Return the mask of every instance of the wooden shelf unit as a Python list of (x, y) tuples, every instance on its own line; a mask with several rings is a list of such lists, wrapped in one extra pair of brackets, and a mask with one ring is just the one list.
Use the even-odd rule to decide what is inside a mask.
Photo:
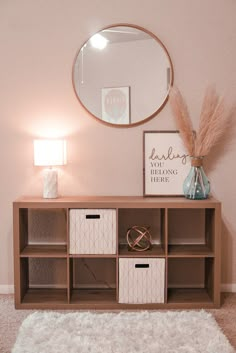
[(26, 245), (24, 249), (20, 252), (20, 257), (40, 257), (44, 258), (47, 257), (51, 258), (56, 257), (54, 258), (63, 257), (67, 257), (67, 249), (66, 245), (49, 245), (44, 244), (40, 245)]
[[(221, 262), (220, 256), (221, 242), (221, 206), (220, 202), (212, 198), (205, 200), (188, 200), (182, 197), (153, 197), (149, 198), (139, 197), (91, 197), (65, 197), (54, 199), (45, 199), (37, 197), (23, 197), (15, 201), (13, 205), (14, 231), (14, 266), (15, 288), (15, 308), (20, 309), (83, 309), (120, 310), (127, 309), (210, 308), (216, 308), (220, 306), (220, 284)], [(116, 209), (116, 227), (117, 249), (115, 254), (100, 255), (80, 254), (73, 255), (69, 253), (69, 209), (88, 209)], [(165, 258), (165, 302), (152, 304), (118, 304), (119, 288), (119, 258)], [(129, 251), (125, 242), (127, 229), (133, 225), (149, 226), (153, 242), (152, 248), (144, 252)], [(47, 277), (49, 271), (50, 284), (40, 283), (40, 279), (34, 279), (34, 272), (38, 262), (44, 266), (39, 272)], [(81, 276), (85, 276), (85, 280), (94, 277), (88, 287)], [(101, 269), (96, 276), (90, 268), (90, 263), (93, 268)], [(36, 223), (32, 227), (31, 214), (36, 218)], [(77, 275), (79, 284), (75, 283)], [(34, 242), (35, 238), (42, 241)], [(58, 268), (59, 262), (63, 269)], [(80, 272), (83, 265), (83, 274)], [(109, 277), (110, 284), (105, 276)]]

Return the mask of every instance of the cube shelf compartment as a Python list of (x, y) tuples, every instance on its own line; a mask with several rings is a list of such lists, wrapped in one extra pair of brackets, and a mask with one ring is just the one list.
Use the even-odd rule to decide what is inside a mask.
[(214, 251), (213, 246), (214, 248), (214, 224), (215, 210), (210, 208), (208, 209), (197, 208), (183, 209), (173, 209), (168, 210), (168, 255), (179, 256), (181, 255), (186, 256), (213, 256)]
[(28, 256), (30, 257), (24, 257), (20, 259), (21, 287), (21, 294), (22, 304), (27, 307), (32, 305), (32, 303), (40, 306), (41, 304), (48, 308), (51, 304), (60, 305), (67, 304), (67, 266), (65, 258), (45, 258)]
[(116, 301), (116, 258), (98, 258), (92, 257), (88, 258), (84, 257), (80, 258), (71, 258), (70, 261), (71, 274), (70, 293), (70, 302), (74, 304), (81, 304), (90, 302), (91, 304), (98, 303), (102, 304), (107, 301), (115, 303)]
[[(164, 209), (154, 208), (119, 208), (118, 211), (118, 233), (119, 255), (122, 257), (144, 257), (157, 257), (165, 254), (165, 247), (164, 214)], [(127, 230), (134, 225), (139, 225), (148, 228), (152, 238), (152, 248), (142, 253), (142, 252), (129, 251), (127, 244)]]
[(213, 271), (214, 261), (213, 257), (193, 257), (189, 258), (183, 257), (177, 258), (170, 258), (168, 261), (168, 293), (167, 302), (170, 303), (174, 302), (183, 303), (183, 302), (191, 304), (194, 297), (199, 303), (204, 302), (212, 303), (213, 299)]
[[(45, 199), (34, 197), (22, 197), (14, 202), (14, 263), (15, 285), (15, 308), (20, 309), (97, 309), (105, 310), (188, 308), (215, 308), (220, 306), (220, 273), (221, 263), (220, 259), (221, 239), (221, 206), (220, 202), (212, 198), (205, 200), (188, 200), (182, 197), (167, 198), (119, 197), (91, 197), (66, 197), (55, 199)], [(102, 250), (98, 253), (92, 251), (70, 254), (70, 213), (71, 209), (76, 210), (88, 209), (93, 211), (100, 210), (115, 210), (115, 253), (110, 253)], [(153, 302), (151, 297), (144, 303), (119, 303), (119, 284), (120, 278), (119, 263), (123, 259), (133, 259), (133, 263), (143, 264), (152, 259), (163, 259), (164, 269), (161, 279), (164, 299), (160, 302)], [(126, 237), (127, 232), (133, 225), (148, 227), (152, 238), (152, 246), (149, 250), (141, 252), (131, 251), (128, 247)], [(151, 278), (158, 285), (160, 281), (153, 271)], [(142, 288), (142, 284), (136, 282), (135, 288)], [(89, 231), (92, 235), (93, 227)], [(107, 240), (108, 234), (104, 234)]]

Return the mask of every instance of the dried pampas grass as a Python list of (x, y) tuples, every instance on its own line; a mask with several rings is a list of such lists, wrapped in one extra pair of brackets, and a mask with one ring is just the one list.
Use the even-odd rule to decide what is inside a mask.
[(187, 106), (180, 92), (177, 88), (173, 88), (171, 91), (170, 96), (170, 101), (173, 113), (176, 118), (176, 120), (177, 126), (184, 144), (189, 154), (190, 155), (194, 155), (194, 135), (192, 123), (190, 117)]
[(208, 87), (203, 102), (200, 117), (199, 128), (197, 132), (194, 132), (190, 116), (185, 101), (177, 87), (173, 87), (170, 93), (170, 103), (173, 114), (176, 120), (177, 126), (186, 149), (190, 156), (199, 157), (208, 155), (211, 149), (218, 141), (229, 125), (233, 110), (227, 109), (224, 98), (218, 96), (214, 88), (210, 86)]

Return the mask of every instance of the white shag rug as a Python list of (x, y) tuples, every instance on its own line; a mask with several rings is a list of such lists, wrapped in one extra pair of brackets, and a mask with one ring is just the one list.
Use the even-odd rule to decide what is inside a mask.
[(18, 336), (14, 347), (12, 353), (131, 353), (137, 352), (143, 353), (236, 353), (223, 334), (211, 314), (202, 310), (200, 311), (184, 311), (150, 312), (146, 311), (136, 312), (105, 313), (85, 312), (79, 312), (62, 314), (55, 312), (37, 312), (30, 315), (25, 319), (20, 328)]

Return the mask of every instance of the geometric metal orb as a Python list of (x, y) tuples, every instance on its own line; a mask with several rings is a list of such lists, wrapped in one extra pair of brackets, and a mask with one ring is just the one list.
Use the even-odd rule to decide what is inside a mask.
[(133, 226), (127, 230), (127, 241), (129, 248), (129, 250), (138, 251), (140, 251), (139, 252), (148, 250), (152, 246), (151, 239), (151, 235), (147, 227), (141, 226)]

